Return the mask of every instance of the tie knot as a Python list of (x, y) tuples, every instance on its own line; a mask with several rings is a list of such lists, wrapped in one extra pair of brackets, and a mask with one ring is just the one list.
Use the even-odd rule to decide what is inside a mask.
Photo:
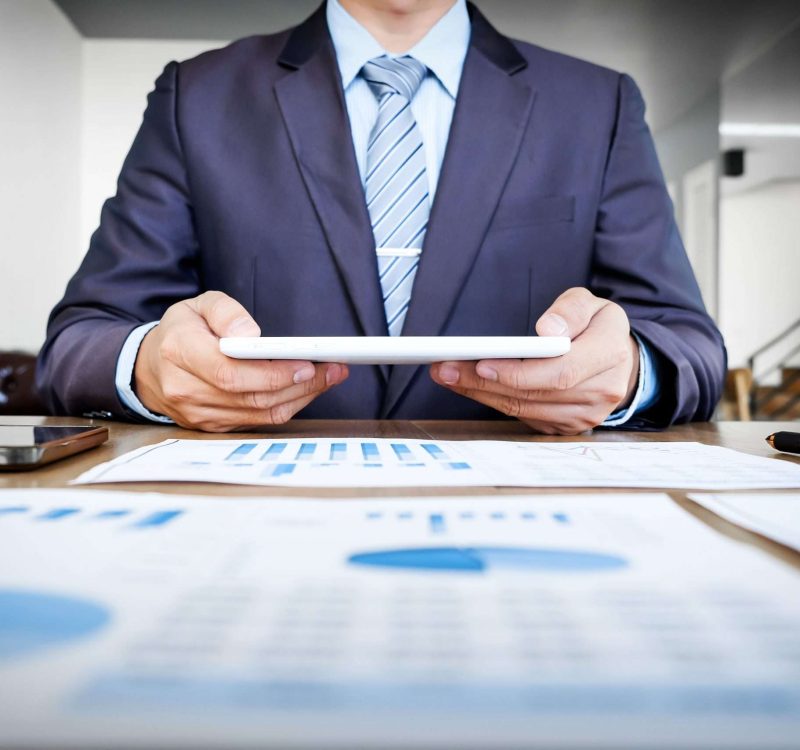
[(411, 102), (427, 72), (427, 67), (413, 57), (407, 55), (399, 58), (391, 58), (384, 56), (368, 61), (363, 67), (361, 73), (378, 100), (389, 94), (399, 94)]

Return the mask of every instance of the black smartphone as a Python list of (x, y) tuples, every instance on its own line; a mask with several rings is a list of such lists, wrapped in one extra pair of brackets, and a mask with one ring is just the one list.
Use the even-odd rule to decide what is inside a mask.
[(32, 469), (101, 444), (108, 440), (108, 428), (91, 425), (68, 426), (64, 425), (0, 425), (0, 470), (13, 471)]

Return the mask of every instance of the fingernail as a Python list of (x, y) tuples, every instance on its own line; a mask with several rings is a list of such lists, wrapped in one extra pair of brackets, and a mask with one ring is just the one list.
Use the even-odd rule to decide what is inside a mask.
[(564, 336), (568, 335), (569, 331), (568, 325), (565, 319), (559, 315), (554, 313), (548, 313), (541, 319), (539, 329), (542, 335), (551, 336)]
[(315, 368), (312, 366), (305, 366), (294, 372), (293, 381), (296, 384), (307, 382), (315, 377)]
[(260, 336), (260, 328), (250, 317), (241, 317), (234, 320), (228, 327), (227, 332), (228, 336), (237, 337)]
[(494, 369), (488, 365), (482, 363), (476, 364), (476, 373), (481, 377), (487, 380), (492, 381), (498, 381), (498, 372)]
[(339, 365), (335, 364), (328, 367), (325, 378), (326, 378), (326, 384), (328, 387), (332, 386), (338, 382), (340, 378), (341, 374), (341, 369)]
[(460, 375), (459, 370), (452, 365), (442, 364), (439, 368), (439, 378), (445, 383), (449, 385), (454, 385), (458, 383)]

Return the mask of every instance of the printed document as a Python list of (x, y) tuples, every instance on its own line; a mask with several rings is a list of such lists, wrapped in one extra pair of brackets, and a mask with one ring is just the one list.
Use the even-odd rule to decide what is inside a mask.
[(208, 482), (295, 487), (396, 487), (473, 486), (757, 489), (800, 488), (800, 464), (689, 442), (554, 442), (452, 441), (389, 439), (300, 439), (218, 440), (171, 440), (141, 448), (90, 470), (75, 480), (79, 483), (159, 481)]
[(272, 747), (604, 747), (796, 747), (800, 731), (800, 574), (761, 551), (718, 534), (662, 494), (491, 496), (324, 500), (153, 495), (93, 490), (0, 491), (0, 747)]
[(707, 494), (691, 493), (690, 499), (730, 522), (800, 551), (800, 493), (741, 493)]

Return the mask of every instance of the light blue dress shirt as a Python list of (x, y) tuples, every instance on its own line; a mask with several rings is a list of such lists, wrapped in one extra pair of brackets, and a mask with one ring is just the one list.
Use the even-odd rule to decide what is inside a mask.
[[(430, 200), (433, 201), (446, 148), (465, 58), (469, 47), (471, 27), (465, 0), (456, 0), (455, 4), (414, 48), (404, 52), (426, 65), (429, 71), (411, 103), (411, 108), (419, 128), (425, 151)], [(329, 30), (335, 50), (344, 92), (359, 171), (363, 183), (365, 176), (368, 139), (378, 115), (378, 103), (367, 83), (358, 73), (368, 60), (384, 55), (399, 56), (383, 49), (376, 39), (344, 9), (338, 0), (328, 0), (326, 11)], [(132, 383), (135, 359), (144, 336), (156, 325), (157, 321), (140, 326), (131, 333), (123, 346), (116, 368), (116, 386), (120, 399), (131, 411), (150, 420), (169, 423), (171, 419), (148, 411), (133, 392)], [(608, 427), (622, 425), (636, 413), (650, 407), (657, 400), (658, 384), (653, 359), (645, 344), (638, 338), (640, 357), (639, 383), (634, 399), (628, 408), (611, 415), (603, 424)]]

